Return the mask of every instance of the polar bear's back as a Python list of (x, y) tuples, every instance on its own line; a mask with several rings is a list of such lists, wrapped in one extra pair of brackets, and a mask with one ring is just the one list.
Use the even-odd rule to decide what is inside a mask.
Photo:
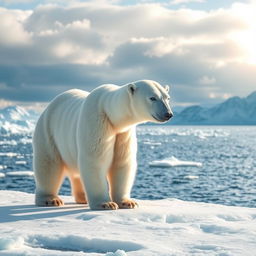
[[(77, 149), (76, 142), (76, 137), (77, 127), (80, 111), (82, 107), (83, 103), (86, 99), (89, 93), (85, 91), (76, 89), (72, 89), (61, 94), (54, 99), (48, 106), (42, 114), (39, 119), (36, 127), (33, 139), (34, 141), (34, 145), (42, 145), (42, 143), (46, 145), (45, 147), (49, 147), (54, 146), (58, 151), (61, 157), (66, 160), (69, 165), (75, 168), (77, 163), (76, 162)], [(46, 148), (47, 151), (50, 152), (50, 148)]]

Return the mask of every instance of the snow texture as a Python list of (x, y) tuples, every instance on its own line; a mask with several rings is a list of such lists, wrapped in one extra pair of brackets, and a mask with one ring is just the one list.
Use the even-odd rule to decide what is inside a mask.
[(0, 109), (0, 134), (12, 134), (31, 133), (34, 129), (36, 121), (38, 118), (39, 114), (34, 111), (28, 111), (23, 108), (19, 106), (10, 106), (3, 109)]
[(172, 157), (160, 160), (156, 160), (149, 163), (149, 166), (154, 167), (164, 167), (162, 168), (171, 167), (183, 167), (188, 166), (201, 167), (203, 163), (191, 161), (182, 161), (178, 159), (173, 156), (170, 156)]
[(0, 191), (0, 255), (45, 255), (49, 256), (68, 255), (87, 255), (94, 256), (98, 255), (117, 256), (182, 256), (186, 255), (229, 256), (241, 255), (246, 256), (254, 256), (256, 249), (256, 208), (235, 207), (203, 203), (187, 202), (174, 199), (169, 199), (153, 201), (139, 201), (140, 208), (132, 210), (102, 211), (90, 211), (87, 206), (74, 204), (72, 197), (64, 196), (65, 206), (61, 207), (37, 207), (33, 205), (34, 195), (21, 192), (9, 191)]

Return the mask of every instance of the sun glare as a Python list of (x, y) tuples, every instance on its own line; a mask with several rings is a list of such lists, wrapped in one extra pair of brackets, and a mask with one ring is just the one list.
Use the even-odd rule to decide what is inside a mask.
[(256, 7), (256, 3), (250, 5), (250, 8), (248, 5), (239, 3), (240, 4), (234, 4), (232, 9), (233, 15), (234, 13), (236, 17), (239, 17), (241, 21), (245, 26), (244, 30), (242, 30), (231, 35), (232, 40), (233, 40), (243, 49), (244, 53), (244, 55), (242, 59), (247, 63), (256, 65), (256, 18), (255, 13)]
[(233, 36), (233, 39), (241, 46), (244, 51), (245, 55), (244, 56), (244, 61), (245, 61), (250, 64), (256, 65), (256, 28), (247, 30), (237, 33)]

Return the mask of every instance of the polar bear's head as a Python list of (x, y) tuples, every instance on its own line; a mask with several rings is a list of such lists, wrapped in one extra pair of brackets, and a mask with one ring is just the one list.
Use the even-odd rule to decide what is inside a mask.
[(173, 115), (169, 102), (170, 97), (168, 93), (169, 89), (169, 86), (162, 87), (159, 83), (149, 80), (143, 80), (134, 82), (127, 85), (128, 91), (130, 96), (133, 113), (137, 118), (143, 121), (147, 121), (159, 123), (160, 122), (165, 122), (169, 120)]

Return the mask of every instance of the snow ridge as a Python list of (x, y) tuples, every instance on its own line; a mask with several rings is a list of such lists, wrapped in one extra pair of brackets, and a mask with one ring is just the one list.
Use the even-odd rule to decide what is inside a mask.
[(199, 125), (203, 124), (206, 125), (256, 125), (256, 91), (245, 98), (233, 97), (228, 99), (222, 103), (215, 106), (211, 108), (204, 108), (200, 106), (191, 106), (186, 108), (181, 112), (176, 114), (170, 123), (170, 124)]
[(38, 120), (39, 113), (38, 113), (34, 111), (28, 111), (23, 108), (19, 106), (10, 106), (3, 109), (0, 109), (0, 134), (14, 134), (27, 133), (31, 133), (34, 129), (37, 118)]

